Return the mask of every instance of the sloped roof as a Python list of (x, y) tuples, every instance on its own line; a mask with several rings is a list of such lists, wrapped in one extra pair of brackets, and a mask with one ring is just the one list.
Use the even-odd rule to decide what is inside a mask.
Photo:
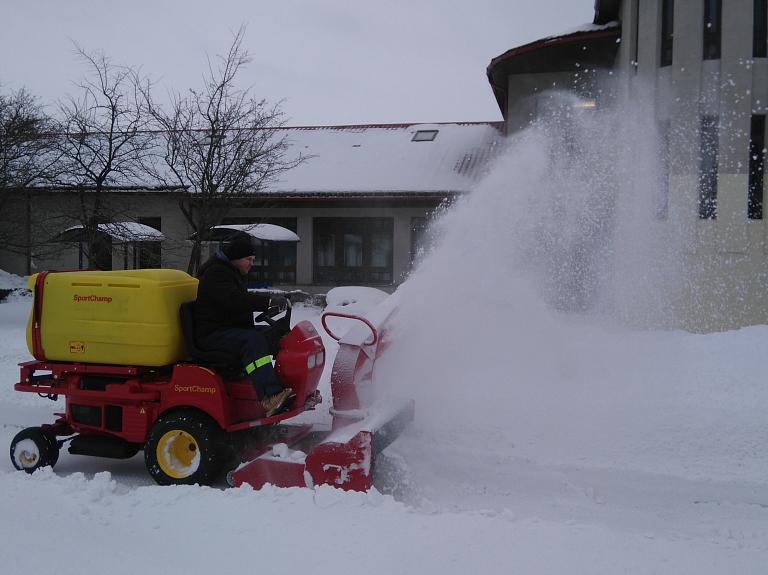
[[(301, 153), (312, 157), (298, 167), (283, 174), (278, 182), (267, 191), (272, 193), (329, 194), (341, 194), (397, 192), (422, 194), (469, 191), (480, 177), (502, 140), (502, 124), (494, 122), (465, 123), (370, 125), (333, 127), (307, 127), (287, 128), (277, 131), (285, 134), (292, 143), (289, 154)], [(427, 132), (436, 132), (433, 140), (413, 141), (417, 131), (428, 137)]]
[(502, 114), (506, 120), (507, 108), (506, 94), (508, 77), (512, 75), (575, 71), (593, 67), (600, 68), (612, 68), (617, 54), (621, 35), (621, 28), (618, 22), (613, 21), (605, 24), (585, 24), (557, 35), (544, 38), (509, 50), (491, 61), (486, 71), (491, 86)]

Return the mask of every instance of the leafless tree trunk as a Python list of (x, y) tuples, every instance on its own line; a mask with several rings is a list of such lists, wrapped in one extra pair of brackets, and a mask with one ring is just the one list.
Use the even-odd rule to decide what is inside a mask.
[(27, 273), (31, 273), (32, 255), (45, 256), (55, 252), (47, 241), (58, 222), (57, 218), (45, 213), (36, 222), (32, 221), (32, 199), (45, 194), (45, 185), (52, 181), (58, 158), (55, 147), (55, 123), (43, 110), (34, 96), (24, 89), (6, 94), (0, 94), (0, 248), (26, 257)]
[(251, 96), (250, 89), (240, 90), (234, 85), (236, 76), (252, 59), (251, 54), (242, 48), (243, 27), (235, 34), (227, 55), (218, 56), (219, 64), (215, 69), (210, 60), (204, 88), (199, 91), (191, 90), (187, 97), (175, 94), (169, 114), (147, 100), (164, 136), (164, 158), (167, 169), (157, 176), (166, 185), (177, 185), (185, 190), (181, 208), (195, 234), (187, 272), (194, 275), (199, 264), (202, 241), (211, 228), (220, 223), (222, 216), (237, 202), (275, 182), (280, 174), (302, 163), (307, 158), (299, 154), (291, 159), (285, 159), (291, 143), (276, 130), (285, 124), (279, 103), (272, 106)]

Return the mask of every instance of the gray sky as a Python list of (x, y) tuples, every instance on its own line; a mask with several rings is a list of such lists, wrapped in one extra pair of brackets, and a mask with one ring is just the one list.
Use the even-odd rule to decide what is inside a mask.
[(239, 78), (239, 87), (253, 86), (253, 94), (272, 102), (284, 100), (282, 108), (292, 126), (379, 123), (501, 120), (501, 116), (484, 72), (491, 59), (511, 48), (592, 22), (594, 0), (376, 0), (213, 0), (205, 3), (198, 0), (2, 0), (0, 27), (0, 81), (6, 90), (27, 87), (45, 103), (75, 92), (73, 84), (86, 70), (72, 53), (73, 40), (89, 51), (101, 49), (117, 63), (135, 66), (158, 82), (158, 97), (170, 89), (183, 92), (201, 86), (208, 57), (225, 52), (241, 23), (248, 25), (243, 45), (254, 54), (254, 60)]

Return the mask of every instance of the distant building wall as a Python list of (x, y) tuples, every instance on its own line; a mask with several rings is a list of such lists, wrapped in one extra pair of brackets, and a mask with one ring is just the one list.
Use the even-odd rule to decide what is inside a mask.
[[(694, 331), (712, 331), (768, 322), (768, 243), (764, 202), (767, 179), (762, 176), (765, 159), (765, 116), (768, 111), (768, 60), (766, 56), (766, 18), (764, 4), (760, 22), (755, 22), (757, 0), (624, 0), (620, 2), (597, 0), (596, 22), (610, 29), (612, 19), (621, 23), (615, 61), (609, 66), (596, 50), (591, 61), (604, 69), (591, 83), (572, 69), (580, 54), (579, 42), (590, 43), (590, 29), (516, 48), (493, 60), (489, 70), (489, 80), (505, 116), (508, 134), (526, 127), (537, 116), (536, 101), (549, 91), (564, 88), (578, 96), (614, 94), (631, 107), (651, 110), (650, 122), (655, 122), (667, 174), (664, 205), (653, 227), (670, 248), (681, 252), (680, 268), (685, 277), (668, 296), (676, 318), (676, 326)], [(618, 182), (620, 202), (640, 193), (656, 194), (659, 190), (639, 187), (627, 180)], [(542, 54), (558, 41), (571, 49), (553, 55), (562, 68), (551, 58), (530, 56), (537, 51)], [(502, 96), (498, 75), (505, 67), (508, 72)]]
[[(757, 192), (750, 174), (750, 141), (754, 136), (753, 117), (764, 122), (768, 101), (768, 63), (764, 53), (759, 57), (753, 56), (753, 0), (721, 0), (721, 17), (705, 14), (705, 1), (678, 0), (674, 2), (671, 62), (662, 58), (662, 30), (665, 25), (662, 0), (628, 0), (621, 5), (622, 41), (616, 67), (626, 79), (629, 96), (645, 102), (652, 98), (657, 123), (669, 134), (669, 215), (661, 225), (676, 230), (675, 239), (684, 244), (685, 262), (689, 280), (680, 293), (677, 302), (682, 327), (696, 331), (708, 331), (768, 323), (768, 245), (764, 218), (761, 209), (765, 187), (765, 178)], [(719, 51), (705, 36), (707, 15), (719, 28)], [(706, 210), (706, 193), (701, 184), (709, 176), (713, 177), (712, 206)], [(714, 133), (714, 144), (709, 151), (703, 145), (708, 133)], [(761, 206), (750, 205), (750, 179), (753, 185), (752, 199), (758, 198)], [(712, 167), (707, 167), (707, 155), (712, 155)]]

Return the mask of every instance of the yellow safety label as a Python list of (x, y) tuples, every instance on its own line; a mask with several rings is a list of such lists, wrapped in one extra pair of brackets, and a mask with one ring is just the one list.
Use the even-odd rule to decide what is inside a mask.
[(84, 346), (84, 342), (79, 342), (71, 341), (70, 344), (70, 353), (80, 354), (84, 354), (85, 352)]

